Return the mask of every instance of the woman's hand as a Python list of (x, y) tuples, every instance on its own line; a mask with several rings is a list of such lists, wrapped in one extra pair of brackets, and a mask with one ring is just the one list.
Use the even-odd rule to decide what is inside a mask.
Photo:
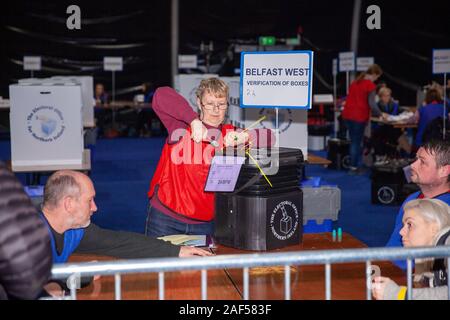
[(236, 131), (232, 131), (227, 133), (224, 139), (224, 143), (225, 147), (234, 146), (247, 143), (249, 139), (249, 135), (248, 132), (244, 131), (239, 131), (241, 132)]
[(389, 278), (385, 277), (378, 276), (380, 277), (375, 277), (373, 278), (372, 287), (372, 293), (375, 299), (379, 300), (383, 300), (385, 295), (385, 292), (386, 288), (391, 282), (395, 284), (396, 283)]
[(64, 291), (60, 285), (58, 283), (54, 282), (48, 282), (44, 287), (44, 289), (51, 297), (56, 298), (60, 298), (64, 297)]
[(197, 119), (195, 119), (191, 122), (190, 126), (191, 130), (191, 138), (197, 143), (202, 142), (200, 141), (206, 140), (207, 136), (207, 129), (204, 125), (201, 120)]

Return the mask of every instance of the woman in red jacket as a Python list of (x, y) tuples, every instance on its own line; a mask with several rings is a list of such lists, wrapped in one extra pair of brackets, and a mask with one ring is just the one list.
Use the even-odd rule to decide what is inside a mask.
[(195, 234), (212, 235), (214, 231), (214, 193), (204, 191), (211, 160), (217, 150), (221, 150), (225, 146), (234, 146), (251, 142), (255, 147), (262, 136), (252, 131), (242, 131), (229, 124), (223, 124), (228, 106), (229, 89), (226, 83), (216, 77), (202, 80), (196, 92), (199, 115), (194, 111), (186, 100), (172, 88), (166, 87), (159, 88), (155, 91), (152, 107), (168, 131), (169, 135), (165, 144), (148, 192), (149, 200), (146, 234), (153, 237), (176, 234)]
[(362, 149), (361, 147), (364, 134), (364, 129), (370, 118), (371, 113), (371, 109), (374, 116), (379, 116), (381, 113), (378, 107), (375, 99), (376, 93), (376, 86), (374, 82), (381, 76), (382, 70), (378, 65), (374, 64), (369, 67), (367, 71), (360, 74), (357, 79), (353, 81), (349, 88), (349, 92), (347, 97), (346, 102), (342, 115), (348, 129), (351, 143), (350, 150), (351, 164), (349, 173), (353, 174), (361, 172), (360, 168)]

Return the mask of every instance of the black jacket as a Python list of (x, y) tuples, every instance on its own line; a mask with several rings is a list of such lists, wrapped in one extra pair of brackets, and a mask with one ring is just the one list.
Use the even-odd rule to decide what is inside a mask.
[(52, 265), (52, 255), (48, 231), (30, 200), (25, 193), (19, 180), (0, 161), (0, 299), (36, 299), (41, 292), (43, 287), (49, 279)]

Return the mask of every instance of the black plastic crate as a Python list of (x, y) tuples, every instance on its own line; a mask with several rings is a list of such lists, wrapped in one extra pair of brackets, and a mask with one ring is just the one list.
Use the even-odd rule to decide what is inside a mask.
[(350, 141), (346, 140), (336, 139), (329, 139), (327, 147), (327, 159), (333, 162), (327, 167), (331, 169), (344, 170), (349, 169), (350, 165), (350, 156), (349, 152), (350, 148)]
[(302, 171), (304, 163), (303, 155), (300, 149), (285, 148), (273, 149), (268, 154), (265, 150), (258, 155), (252, 155), (258, 162), (263, 171), (268, 170), (272, 166), (278, 167), (276, 174), (266, 175), (272, 184), (272, 188), (262, 175), (254, 162), (247, 158), (241, 170), (234, 193), (216, 193), (215, 208), (216, 217), (215, 224), (215, 238), (218, 243), (245, 250), (270, 250), (301, 243), (303, 231), (303, 196), (299, 185), (302, 178)]

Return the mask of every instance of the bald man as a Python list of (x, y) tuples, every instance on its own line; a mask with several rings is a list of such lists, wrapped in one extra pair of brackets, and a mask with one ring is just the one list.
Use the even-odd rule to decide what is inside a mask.
[(91, 216), (98, 210), (94, 200), (96, 194), (94, 186), (90, 178), (81, 172), (65, 170), (56, 172), (50, 176), (45, 186), (42, 213), (42, 217), (46, 223), (50, 234), (54, 263), (65, 263), (72, 253), (105, 255), (125, 259), (130, 259), (160, 257), (168, 257), (209, 256), (210, 252), (195, 247), (181, 246), (176, 246), (164, 241), (147, 237), (137, 233), (113, 231), (100, 228), (91, 222)]

